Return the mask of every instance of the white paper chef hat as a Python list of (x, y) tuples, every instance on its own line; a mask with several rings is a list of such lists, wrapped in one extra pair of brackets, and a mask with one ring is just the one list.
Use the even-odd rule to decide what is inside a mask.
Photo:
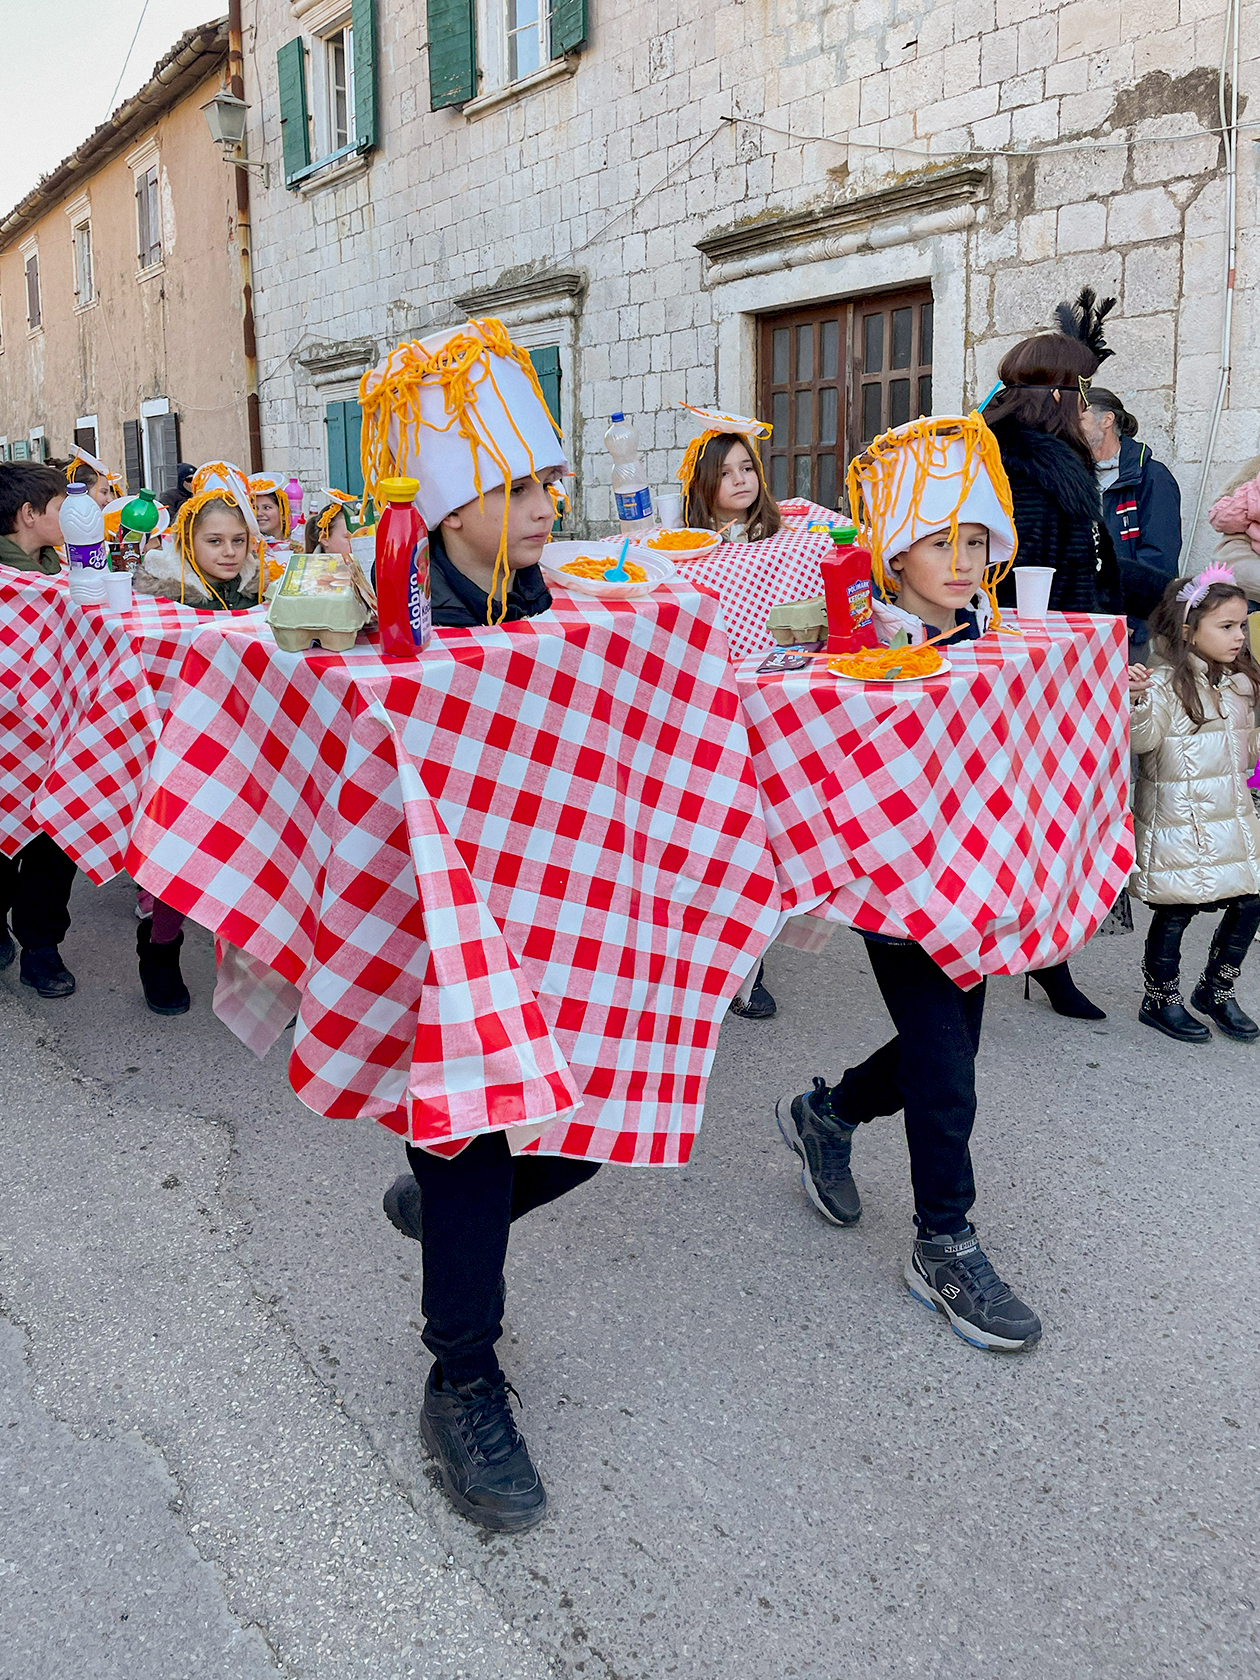
[(730, 435), (742, 437), (746, 442), (752, 454), (759, 459), (758, 439), (771, 435), (772, 427), (767, 421), (700, 407), (684, 402), (677, 404), (703, 421), (705, 429), (689, 443), (676, 475), (684, 488), (684, 493), (689, 493), (700, 456), (707, 444), (715, 438)]
[(427, 525), (434, 527), (449, 513), (501, 485), (548, 468), (567, 465), (561, 443), (527, 352), (514, 345), (499, 320), (471, 321), (416, 342), (401, 344), (363, 378), (360, 389), (365, 484), (370, 495), (383, 478), (414, 477), (420, 485), (416, 503)]
[(872, 554), (874, 579), (882, 589), (890, 584), (886, 562), (924, 536), (946, 529), (956, 533), (959, 523), (978, 523), (989, 529), (990, 545), (985, 587), (990, 596), (998, 580), (1010, 570), (1017, 544), (1010, 488), (994, 435), (977, 412), (965, 416), (925, 417), (881, 435), (849, 465), (848, 485), (851, 514)]

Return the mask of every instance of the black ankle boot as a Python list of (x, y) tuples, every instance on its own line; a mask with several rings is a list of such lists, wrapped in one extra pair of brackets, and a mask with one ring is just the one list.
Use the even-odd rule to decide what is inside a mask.
[(26, 947), (22, 950), (20, 968), (20, 982), (36, 990), (41, 998), (52, 1000), (66, 998), (74, 993), (76, 986), (75, 978), (65, 967), (56, 946)]
[(140, 977), (147, 1005), (152, 1012), (166, 1016), (182, 1014), (190, 1009), (191, 999), (181, 974), (179, 956), (183, 941), (182, 931), (171, 943), (152, 944), (152, 920), (147, 919), (139, 923), (137, 931), (137, 950)]
[(1035, 980), (1045, 991), (1055, 1013), (1065, 1017), (1096, 1021), (1106, 1019), (1106, 1013), (1090, 1001), (1073, 982), (1067, 962), (1041, 970), (1031, 971), (1026, 975), (1025, 998), (1030, 998), (1029, 980)]
[(1176, 979), (1162, 982), (1155, 980), (1144, 966), (1145, 994), (1139, 1012), (1140, 1021), (1172, 1038), (1189, 1043), (1205, 1043), (1211, 1040), (1211, 1031), (1186, 1010)]
[(1214, 971), (1210, 969), (1202, 976), (1193, 993), (1191, 1001), (1194, 1008), (1209, 1017), (1225, 1035), (1241, 1042), (1253, 1042), (1260, 1037), (1260, 1026), (1242, 1010), (1236, 1000), (1233, 984), (1239, 973), (1237, 968), (1222, 965)]

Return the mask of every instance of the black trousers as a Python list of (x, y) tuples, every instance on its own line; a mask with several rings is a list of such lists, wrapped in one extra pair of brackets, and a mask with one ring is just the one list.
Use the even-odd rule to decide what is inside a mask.
[(8, 916), (17, 942), (27, 950), (58, 946), (70, 928), (69, 900), (77, 866), (46, 833), (40, 833), (13, 857), (0, 857), (0, 915)]
[(1178, 983), (1180, 972), (1181, 943), (1184, 933), (1196, 915), (1224, 912), (1212, 939), (1206, 973), (1211, 979), (1225, 963), (1241, 970), (1260, 925), (1260, 895), (1248, 895), (1202, 905), (1155, 905), (1144, 948), (1144, 967), (1151, 981), (1164, 985)]
[(426, 1322), (422, 1340), (438, 1362), (444, 1381), (460, 1385), (499, 1373), (494, 1347), (502, 1332), (505, 1288), (503, 1274), (511, 1222), (535, 1208), (552, 1201), (594, 1176), (600, 1164), (558, 1157), (513, 1156), (502, 1133), (480, 1136), (454, 1158), (442, 1158), (408, 1145), (407, 1157), (422, 1194), (423, 1311)]
[(832, 1094), (833, 1110), (849, 1125), (903, 1111), (918, 1228), (925, 1233), (953, 1236), (965, 1230), (976, 1193), (968, 1145), (976, 1113), (974, 1065), (981, 1034), (986, 983), (966, 992), (955, 984), (918, 945), (866, 941), (867, 956), (898, 1035), (862, 1063), (846, 1072)]

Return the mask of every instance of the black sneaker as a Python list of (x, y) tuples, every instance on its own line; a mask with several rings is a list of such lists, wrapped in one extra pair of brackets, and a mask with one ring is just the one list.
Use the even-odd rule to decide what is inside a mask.
[(827, 1082), (816, 1076), (812, 1091), (797, 1096), (781, 1098), (776, 1105), (776, 1121), (785, 1142), (802, 1161), (801, 1185), (814, 1205), (831, 1223), (844, 1226), (855, 1224), (861, 1216), (861, 1199), (850, 1169), (851, 1141), (857, 1126), (844, 1124), (831, 1115)]
[(746, 1002), (737, 995), (728, 1006), (728, 1013), (747, 1019), (771, 1019), (777, 1014), (777, 1003), (764, 984), (764, 964), (762, 964)]
[(439, 1468), (444, 1491), (459, 1514), (482, 1527), (499, 1532), (522, 1533), (536, 1526), (546, 1516), (547, 1494), (513, 1418), (508, 1394), (516, 1394), (501, 1374), (493, 1381), (483, 1378), (464, 1386), (436, 1386), (434, 1368), (429, 1373), (421, 1416), (421, 1436)]
[(421, 1196), (419, 1184), (411, 1172), (399, 1176), (387, 1189), (383, 1197), (383, 1208), (392, 1225), (405, 1237), (419, 1241), (422, 1237)]
[(0, 919), (0, 971), (10, 967), (16, 957), (16, 947), (9, 930), (6, 919)]
[(72, 995), (76, 988), (75, 979), (63, 965), (58, 947), (24, 948), (21, 956), (20, 977), (21, 983), (33, 987), (42, 999), (61, 999)]
[(1027, 1351), (1042, 1337), (1041, 1321), (998, 1276), (980, 1246), (974, 1228), (970, 1227), (959, 1236), (919, 1237), (904, 1271), (911, 1294), (931, 1310), (943, 1313), (958, 1336), (971, 1345), (988, 1351), (1009, 1352)]

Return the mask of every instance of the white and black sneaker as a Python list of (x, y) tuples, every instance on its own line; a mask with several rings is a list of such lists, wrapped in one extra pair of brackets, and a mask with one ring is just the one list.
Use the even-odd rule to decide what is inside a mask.
[(971, 1345), (987, 1351), (1018, 1352), (1029, 1350), (1041, 1337), (1042, 1327), (1038, 1316), (1000, 1279), (979, 1244), (973, 1226), (957, 1236), (919, 1237), (904, 1272), (909, 1290), (922, 1304), (946, 1317), (955, 1333)]
[(855, 1224), (861, 1216), (861, 1199), (850, 1169), (851, 1141), (857, 1126), (843, 1123), (832, 1112), (829, 1089), (823, 1079), (815, 1076), (812, 1090), (797, 1096), (781, 1098), (776, 1105), (776, 1121), (784, 1141), (802, 1161), (801, 1185), (814, 1206), (833, 1224), (845, 1226)]

